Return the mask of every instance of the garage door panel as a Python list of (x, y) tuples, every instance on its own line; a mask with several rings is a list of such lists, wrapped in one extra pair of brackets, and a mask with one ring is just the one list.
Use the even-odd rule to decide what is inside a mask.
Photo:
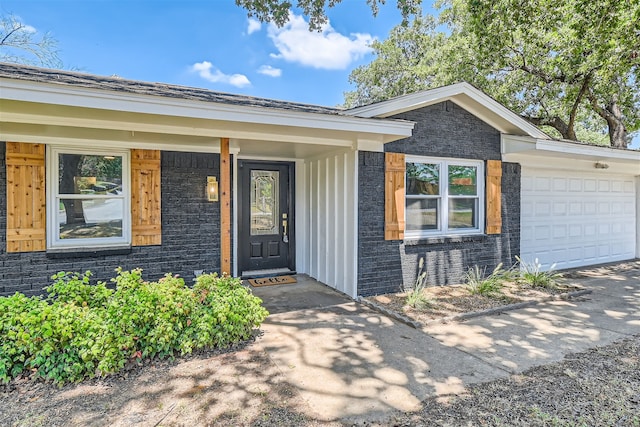
[(627, 215), (634, 215), (635, 213), (635, 204), (633, 201), (629, 201), (624, 203), (624, 214)]
[(632, 181), (625, 181), (624, 184), (624, 192), (626, 193), (630, 193), (634, 194), (635, 193), (634, 182)]
[(536, 257), (545, 269), (555, 263), (557, 268), (568, 268), (633, 258), (635, 254), (635, 185), (633, 177), (617, 176), (604, 177), (589, 173), (529, 169), (524, 167), (522, 171), (521, 224), (521, 255), (523, 259), (532, 262)]
[(590, 193), (596, 192), (597, 187), (597, 183), (596, 179), (584, 179), (584, 182), (583, 187), (585, 192), (592, 192)]
[(553, 182), (553, 190), (556, 191), (566, 191), (567, 189), (567, 179), (565, 178), (554, 178), (552, 182)]

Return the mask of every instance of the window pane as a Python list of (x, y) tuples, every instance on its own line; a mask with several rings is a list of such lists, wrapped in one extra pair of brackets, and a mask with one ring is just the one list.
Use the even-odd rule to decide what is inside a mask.
[(77, 154), (59, 154), (59, 190), (60, 194), (119, 194), (122, 192), (122, 156), (85, 155)]
[(477, 195), (477, 166), (461, 166), (451, 165), (448, 167), (449, 195)]
[(449, 199), (449, 207), (448, 218), (449, 222), (448, 227), (449, 229), (468, 228), (478, 228), (477, 219), (477, 210), (478, 200), (475, 198), (459, 198), (457, 199)]
[(439, 177), (440, 173), (438, 164), (406, 163), (406, 194), (413, 195), (439, 195)]
[(94, 238), (123, 237), (123, 231), (124, 203), (122, 199), (97, 199), (89, 200), (67, 199), (61, 199), (59, 203), (58, 221), (59, 227), (59, 239)]
[(406, 210), (405, 214), (406, 218), (406, 230), (439, 230), (439, 199), (435, 198), (429, 199), (408, 199), (406, 201)]
[(251, 228), (250, 232), (252, 236), (259, 235), (273, 235), (279, 233), (279, 171), (274, 171), (251, 170), (251, 191), (250, 195), (251, 211)]

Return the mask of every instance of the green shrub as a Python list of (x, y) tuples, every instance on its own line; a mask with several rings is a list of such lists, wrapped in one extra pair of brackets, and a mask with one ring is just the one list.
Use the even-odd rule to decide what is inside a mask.
[(86, 271), (82, 276), (78, 273), (66, 272), (60, 272), (53, 276), (54, 283), (44, 289), (49, 295), (49, 301), (57, 300), (59, 302), (71, 303), (79, 306), (100, 307), (104, 307), (107, 301), (113, 293), (113, 290), (107, 288), (103, 282), (99, 282), (95, 285), (90, 284), (91, 271)]
[(466, 289), (473, 295), (481, 295), (491, 297), (500, 296), (503, 285), (503, 281), (509, 277), (509, 270), (503, 270), (502, 268), (503, 264), (501, 263), (486, 277), (486, 269), (481, 269), (477, 265), (469, 269), (465, 277)]
[(172, 356), (177, 353), (183, 355), (202, 348), (225, 347), (250, 337), (254, 328), (259, 326), (269, 313), (261, 306), (262, 301), (241, 285), (241, 280), (215, 274), (201, 275), (193, 288), (186, 286), (183, 279), (168, 274), (157, 282), (147, 282), (142, 279), (141, 270), (119, 271), (114, 280), (115, 290), (108, 289), (103, 283), (93, 286), (89, 284), (89, 271), (83, 275), (75, 273), (59, 273), (53, 276), (54, 284), (46, 288), (48, 297), (27, 297), (18, 293), (10, 297), (0, 298), (0, 332), (4, 339), (0, 344), (0, 382), (7, 382), (17, 376), (27, 372), (39, 377), (61, 383), (117, 372), (130, 363), (149, 358)]
[(520, 257), (516, 256), (517, 261), (520, 265), (520, 275), (519, 280), (534, 287), (539, 287), (551, 289), (554, 289), (558, 287), (558, 279), (562, 277), (562, 275), (554, 271), (555, 263), (550, 267), (548, 271), (541, 271), (542, 266), (536, 257), (533, 263), (528, 263), (522, 260)]
[(426, 280), (427, 274), (424, 270), (424, 258), (420, 258), (418, 274), (414, 286), (410, 289), (406, 290), (407, 294), (405, 300), (405, 304), (416, 309), (421, 310), (434, 306), (435, 302), (426, 295), (424, 291), (428, 285)]

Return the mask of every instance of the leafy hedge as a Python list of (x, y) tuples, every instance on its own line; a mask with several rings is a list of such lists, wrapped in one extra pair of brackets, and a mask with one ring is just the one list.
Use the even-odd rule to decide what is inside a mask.
[(0, 382), (7, 383), (13, 378), (25, 373), (60, 383), (113, 373), (122, 369), (128, 363), (147, 358), (189, 354), (198, 348), (225, 347), (250, 337), (254, 328), (259, 326), (269, 313), (261, 306), (262, 301), (241, 285), (240, 279), (210, 274), (199, 276), (193, 288), (186, 286), (183, 279), (168, 274), (157, 282), (146, 282), (142, 278), (140, 269), (119, 272), (113, 280), (116, 289), (110, 289), (103, 283), (89, 284), (90, 271), (83, 274), (62, 272), (52, 277), (54, 283), (46, 289), (48, 295), (44, 297), (28, 297), (19, 293), (0, 299)]

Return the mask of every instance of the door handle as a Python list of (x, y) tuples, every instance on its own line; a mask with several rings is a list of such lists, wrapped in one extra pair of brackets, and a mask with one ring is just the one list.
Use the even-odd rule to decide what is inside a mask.
[(286, 243), (289, 241), (287, 232), (288, 230), (288, 222), (287, 220), (283, 220), (282, 222), (283, 230), (283, 242)]

